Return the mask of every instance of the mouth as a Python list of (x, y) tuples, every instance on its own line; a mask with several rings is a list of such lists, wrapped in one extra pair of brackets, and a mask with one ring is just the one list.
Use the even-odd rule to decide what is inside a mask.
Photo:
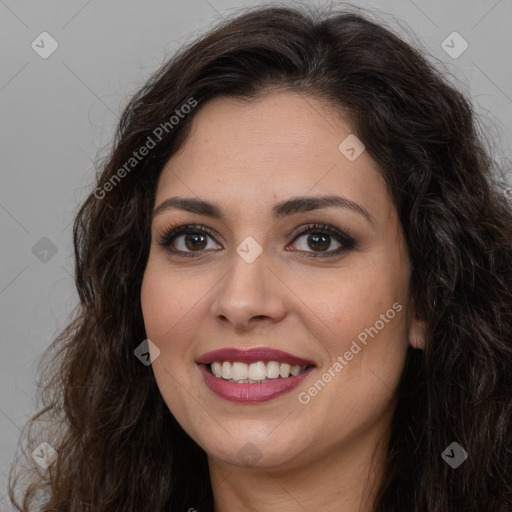
[(309, 375), (316, 366), (313, 362), (282, 351), (263, 347), (248, 350), (230, 349), (222, 349), (207, 353), (196, 361), (202, 374), (207, 387), (217, 395), (229, 401), (248, 403), (269, 401), (293, 389)]

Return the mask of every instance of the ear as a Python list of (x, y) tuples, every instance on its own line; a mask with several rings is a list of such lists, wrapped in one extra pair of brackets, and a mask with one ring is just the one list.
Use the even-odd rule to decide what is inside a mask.
[(409, 343), (413, 348), (422, 350), (425, 348), (426, 332), (426, 326), (425, 322), (417, 317), (415, 311), (411, 308), (409, 320)]

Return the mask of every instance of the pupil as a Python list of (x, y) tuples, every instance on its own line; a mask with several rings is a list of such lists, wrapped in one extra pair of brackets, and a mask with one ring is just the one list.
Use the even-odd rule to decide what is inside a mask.
[[(329, 243), (329, 237), (328, 235), (320, 234), (311, 234), (308, 238), (308, 242), (311, 242), (317, 246), (316, 248), (320, 250), (321, 251), (327, 250), (330, 244)], [(315, 247), (310, 247), (313, 248)]]
[(186, 235), (185, 240), (186, 245), (188, 249), (193, 249), (195, 248), (204, 249), (204, 248), (206, 244), (204, 239), (205, 239), (204, 235), (200, 234), (194, 234), (190, 235)]

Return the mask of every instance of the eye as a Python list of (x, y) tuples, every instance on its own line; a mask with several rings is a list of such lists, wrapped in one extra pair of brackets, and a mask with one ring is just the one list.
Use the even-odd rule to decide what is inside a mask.
[[(356, 247), (356, 242), (354, 238), (333, 226), (325, 224), (310, 224), (297, 234), (291, 243), (286, 249), (294, 244), (298, 245), (297, 252), (302, 253), (310, 258), (335, 257)], [(193, 224), (195, 225), (183, 225), (175, 227), (171, 226), (161, 235), (157, 239), (157, 244), (174, 254), (181, 256), (199, 256), (209, 251), (222, 249), (221, 245), (217, 242), (215, 233), (209, 228), (203, 225)]]
[(331, 225), (323, 224), (310, 224), (294, 238), (293, 243), (297, 242), (299, 252), (310, 253), (307, 257), (331, 257), (339, 255), (348, 250), (355, 248), (356, 242), (352, 237)]
[[(201, 225), (184, 225), (173, 228), (169, 228), (162, 236), (158, 237), (157, 244), (168, 249), (170, 252), (187, 255), (187, 253), (200, 253), (206, 250), (217, 250), (222, 248), (216, 241), (213, 232), (205, 226)], [(213, 243), (213, 248), (210, 243), (210, 239)]]

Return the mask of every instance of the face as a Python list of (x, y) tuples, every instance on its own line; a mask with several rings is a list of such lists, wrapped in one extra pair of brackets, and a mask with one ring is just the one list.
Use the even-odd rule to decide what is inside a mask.
[(418, 348), (422, 344), (421, 325), (415, 318), (409, 299), (410, 262), (396, 211), (374, 161), (353, 136), (349, 121), (333, 113), (333, 107), (314, 98), (290, 92), (272, 92), (246, 103), (234, 98), (217, 98), (205, 104), (195, 117), (186, 143), (167, 163), (158, 182), (152, 226), (152, 244), (140, 294), (147, 336), (161, 352), (153, 351), (153, 371), (163, 398), (182, 428), (208, 453), (209, 460), (239, 465), (250, 464), (264, 468), (289, 468), (327, 458), (355, 446), (363, 446), (387, 433), (395, 404), (394, 399), (409, 342)]

